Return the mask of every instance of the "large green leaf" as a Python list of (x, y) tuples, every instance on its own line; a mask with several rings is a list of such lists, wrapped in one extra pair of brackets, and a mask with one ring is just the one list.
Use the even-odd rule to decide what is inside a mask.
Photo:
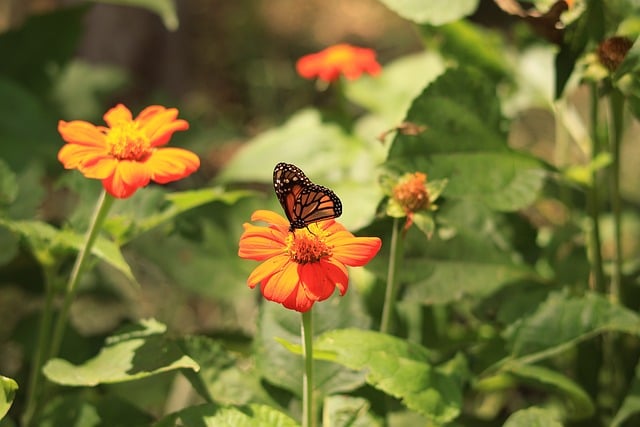
[(123, 382), (143, 378), (165, 372), (180, 369), (199, 370), (198, 364), (184, 353), (173, 339), (167, 338), (165, 326), (154, 320), (144, 320), (120, 333), (107, 339), (106, 344), (97, 356), (80, 365), (74, 365), (62, 359), (53, 359), (47, 362), (43, 369), (44, 374), (49, 380), (59, 384), (73, 386), (94, 386), (99, 384)]
[(548, 409), (536, 407), (531, 407), (517, 411), (510, 416), (503, 425), (503, 427), (562, 427), (563, 425), (560, 421), (555, 413), (552, 409)]
[(400, 123), (406, 114), (413, 100), (423, 91), (426, 86), (444, 72), (445, 64), (441, 56), (431, 51), (426, 51), (415, 54), (405, 56), (385, 65), (383, 73), (376, 77), (364, 78), (344, 82), (346, 96), (352, 101), (387, 119), (387, 126), (394, 126)]
[(17, 382), (11, 378), (0, 375), (0, 420), (5, 416), (12, 404), (15, 397), (16, 392), (19, 388)]
[(383, 423), (372, 414), (370, 402), (362, 398), (343, 395), (328, 396), (323, 403), (323, 420), (322, 425), (336, 427), (382, 427)]
[[(281, 306), (267, 301), (261, 308), (261, 315), (259, 323), (259, 334), (256, 353), (260, 355), (257, 359), (258, 370), (267, 381), (296, 395), (301, 397), (304, 365), (301, 355), (292, 352), (278, 341), (300, 344), (300, 313), (285, 309)], [(343, 298), (335, 295), (325, 301), (315, 304), (313, 309), (314, 327), (317, 334), (339, 328), (354, 327), (367, 328), (371, 323), (364, 313), (353, 283), (350, 283), (351, 288)], [(338, 392), (350, 391), (364, 384), (364, 375), (332, 363), (318, 361), (315, 366), (315, 377), (316, 389), (322, 396)]]
[(397, 135), (389, 152), (388, 165), (410, 171), (418, 170), (427, 173), (430, 179), (449, 179), (448, 184), (443, 194), (446, 198), (466, 199), (487, 205), (495, 210), (512, 211), (525, 207), (534, 201), (544, 182), (546, 171), (539, 161), (514, 152), (508, 148), (505, 127), (505, 120), (502, 116), (494, 85), (483, 73), (470, 68), (449, 69), (429, 86), (414, 102), (406, 117), (406, 121), (426, 127), (425, 131), (417, 135)]
[(507, 330), (505, 334), (512, 357), (518, 358), (522, 361), (530, 361), (544, 358), (565, 350), (580, 342), (591, 338), (605, 331), (612, 331), (640, 336), (640, 317), (634, 312), (620, 305), (611, 303), (608, 299), (598, 294), (588, 293), (580, 297), (570, 297), (562, 293), (558, 292), (550, 294), (549, 298), (539, 306), (535, 312)]
[(154, 427), (173, 427), (177, 425), (205, 427), (299, 427), (298, 423), (286, 415), (268, 406), (254, 404), (252, 405), (233, 407), (222, 407), (212, 404), (204, 404), (206, 405), (193, 406), (174, 414), (169, 415), (154, 425)]
[[(376, 167), (384, 160), (385, 148), (376, 140), (366, 140), (347, 134), (336, 124), (324, 123), (319, 113), (314, 110), (306, 110), (296, 114), (280, 127), (267, 131), (247, 143), (228, 163), (217, 179), (223, 182), (265, 183), (271, 188), (274, 165), (282, 161), (294, 164), (301, 168), (312, 181), (331, 188), (341, 198), (343, 205), (343, 214), (339, 220), (348, 228), (355, 229), (362, 227), (370, 222), (381, 197), (381, 192), (377, 183)], [(271, 192), (270, 199), (276, 201), (275, 195)]]
[(440, 25), (449, 22), (461, 19), (473, 13), (478, 6), (479, 0), (451, 0), (446, 2), (440, 1), (408, 0), (379, 0), (390, 9), (397, 13), (401, 16), (414, 22), (435, 25)]
[(640, 413), (640, 363), (637, 363), (635, 370), (635, 374), (630, 386), (630, 388), (621, 405), (611, 422), (610, 427), (620, 427), (629, 418)]
[[(46, 223), (38, 221), (13, 221), (0, 218), (0, 226), (4, 226), (25, 240), (40, 263), (44, 265), (52, 265), (57, 262), (57, 257), (61, 254), (71, 250), (80, 251), (84, 244), (85, 237), (70, 230), (60, 230)], [(115, 268), (122, 273), (133, 283), (137, 283), (129, 266), (117, 245), (104, 237), (100, 236), (95, 242), (92, 248), (92, 254)]]
[(159, 15), (167, 29), (173, 31), (177, 30), (179, 25), (175, 2), (174, 0), (91, 0), (97, 3), (113, 4), (117, 5), (138, 7), (146, 9)]
[(353, 329), (332, 330), (317, 338), (316, 348), (324, 354), (331, 354), (327, 359), (355, 370), (363, 370), (366, 374), (367, 383), (401, 400), (410, 409), (420, 413), (437, 423), (446, 423), (456, 418), (460, 413), (462, 402), (462, 387), (467, 375), (466, 364), (460, 359), (453, 359), (448, 365), (434, 366), (429, 362), (429, 350), (419, 345), (399, 338), (376, 332)]

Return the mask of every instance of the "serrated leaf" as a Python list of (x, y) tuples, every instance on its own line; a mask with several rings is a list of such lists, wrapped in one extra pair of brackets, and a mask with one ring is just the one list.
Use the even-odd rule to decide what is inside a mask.
[(179, 23), (174, 0), (91, 0), (97, 3), (113, 4), (117, 5), (138, 7), (146, 9), (159, 15), (167, 29), (171, 31), (174, 31), (178, 29)]
[(461, 19), (473, 13), (478, 6), (479, 0), (453, 0), (445, 2), (426, 2), (422, 0), (379, 0), (389, 8), (404, 18), (417, 23), (436, 25), (440, 25)]
[(502, 427), (563, 427), (563, 424), (562, 424), (553, 410), (536, 407), (531, 407), (529, 408), (520, 410), (513, 413), (506, 421)]
[(322, 425), (334, 427), (382, 427), (383, 423), (372, 414), (370, 410), (371, 403), (362, 398), (343, 395), (328, 396), (324, 401), (323, 406), (323, 420)]
[(588, 293), (580, 297), (569, 297), (561, 293), (552, 293), (545, 302), (541, 304), (535, 312), (522, 320), (505, 333), (511, 355), (523, 361), (529, 361), (538, 360), (561, 352), (575, 345), (580, 342), (591, 338), (605, 331), (612, 331), (631, 334), (636, 336), (640, 335), (640, 317), (634, 312), (620, 305), (614, 304), (604, 297), (593, 293)]
[(494, 86), (485, 75), (471, 68), (449, 69), (429, 86), (414, 102), (406, 118), (410, 122), (426, 127), (426, 131), (416, 135), (396, 135), (389, 153), (388, 166), (406, 171), (420, 171), (426, 173), (431, 180), (448, 179), (446, 193), (448, 198), (465, 199), (485, 204), (495, 210), (514, 211), (524, 207), (534, 201), (543, 185), (546, 174), (544, 167), (538, 160), (512, 151), (507, 147), (507, 137), (504, 131), (504, 122)]
[(594, 403), (586, 392), (581, 387), (568, 377), (560, 373), (541, 366), (527, 365), (515, 362), (508, 364), (501, 369), (501, 372), (506, 372), (514, 376), (521, 382), (548, 390), (565, 398), (566, 403), (564, 408), (569, 419), (580, 419), (589, 418), (595, 411)]
[[(256, 361), (260, 374), (270, 383), (287, 390), (298, 396), (302, 393), (302, 380), (304, 365), (302, 356), (290, 351), (281, 344), (282, 340), (295, 345), (300, 345), (300, 313), (285, 309), (273, 303), (267, 303), (261, 307), (261, 315), (259, 323), (259, 338), (257, 342), (257, 353), (261, 355)], [(363, 311), (362, 303), (359, 299), (354, 285), (350, 283), (351, 289), (342, 297), (334, 296), (313, 307), (314, 327), (317, 333), (338, 328), (353, 327), (369, 328), (370, 321)], [(364, 383), (364, 375), (320, 359), (315, 365), (316, 390), (322, 395), (353, 390)], [(314, 351), (314, 355), (327, 356)]]
[(233, 407), (222, 407), (212, 404), (204, 404), (206, 405), (193, 406), (171, 415), (155, 424), (154, 427), (173, 427), (177, 425), (208, 427), (299, 427), (298, 423), (286, 415), (268, 406), (254, 404), (245, 406)]
[(356, 370), (362, 370), (366, 372), (367, 383), (401, 400), (408, 408), (417, 412), (437, 423), (446, 423), (456, 418), (460, 413), (462, 402), (462, 387), (463, 377), (466, 376), (464, 367), (458, 362), (458, 369), (445, 368), (433, 366), (429, 361), (429, 351), (418, 344), (377, 332), (352, 329), (329, 331), (318, 338), (316, 346), (323, 351), (333, 351), (335, 355), (334, 362)]
[(62, 359), (53, 359), (48, 361), (43, 369), (44, 374), (49, 380), (62, 385), (75, 386), (94, 386), (100, 384), (124, 382), (146, 377), (178, 369), (190, 369), (196, 371), (200, 368), (198, 364), (184, 353), (174, 341), (165, 335), (163, 325), (153, 320), (143, 321), (134, 328), (109, 338), (97, 356), (80, 365), (74, 365)]
[(4, 417), (10, 408), (12, 404), (15, 397), (16, 392), (19, 388), (17, 382), (11, 378), (0, 375), (0, 420)]

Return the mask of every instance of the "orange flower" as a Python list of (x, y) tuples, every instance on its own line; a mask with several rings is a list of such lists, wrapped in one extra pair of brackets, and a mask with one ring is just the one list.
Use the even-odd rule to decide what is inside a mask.
[(375, 51), (371, 49), (355, 47), (347, 44), (339, 44), (327, 48), (317, 53), (307, 55), (302, 57), (298, 60), (296, 65), (297, 71), (301, 76), (308, 79), (317, 78), (330, 83), (338, 79), (341, 74), (348, 79), (353, 80), (359, 78), (363, 72), (372, 75), (376, 75), (380, 73), (381, 67), (377, 61)]
[(103, 117), (108, 127), (94, 125), (85, 121), (76, 120), (71, 122), (59, 121), (58, 131), (67, 143), (59, 150), (58, 158), (66, 169), (77, 169), (87, 178), (100, 179), (106, 191), (116, 198), (128, 198), (139, 188), (146, 186), (151, 180), (161, 184), (181, 179), (196, 171), (200, 165), (200, 160), (194, 153), (180, 148), (159, 148), (168, 143), (174, 132), (188, 129), (189, 125), (185, 120), (177, 119), (178, 109), (159, 106), (148, 106), (134, 120), (129, 109), (121, 104), (108, 111)]
[(251, 217), (251, 221), (265, 221), (269, 226), (261, 226), (245, 223), (239, 246), (239, 257), (263, 262), (250, 274), (247, 283), (252, 289), (260, 282), (262, 293), (266, 299), (283, 304), (287, 308), (301, 312), (309, 310), (315, 302), (327, 299), (337, 287), (342, 296), (346, 293), (348, 285), (348, 274), (346, 266), (363, 266), (373, 258), (381, 247), (381, 239), (372, 237), (356, 237), (333, 219), (310, 224), (308, 229), (299, 229), (289, 233), (289, 221), (272, 211), (258, 210)]

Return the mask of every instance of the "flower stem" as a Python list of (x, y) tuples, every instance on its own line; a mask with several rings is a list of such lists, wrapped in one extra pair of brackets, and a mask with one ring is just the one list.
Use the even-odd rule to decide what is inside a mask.
[(313, 357), (313, 324), (312, 309), (302, 313), (301, 334), (303, 345), (304, 370), (303, 383), (303, 400), (302, 427), (315, 427), (316, 423), (315, 409), (313, 391), (314, 385), (313, 368), (314, 364)]
[(81, 276), (92, 247), (98, 235), (102, 225), (113, 202), (114, 198), (108, 194), (103, 190), (99, 198), (90, 224), (86, 234), (84, 243), (76, 259), (68, 282), (66, 288), (62, 307), (58, 316), (53, 333), (49, 354), (49, 358), (56, 357), (59, 351), (66, 326), (71, 304), (77, 291), (77, 285)]
[(39, 393), (39, 383), (41, 379), (41, 370), (45, 354), (45, 351), (48, 347), (48, 339), (50, 336), (53, 313), (53, 302), (55, 294), (55, 288), (52, 281), (54, 276), (53, 272), (46, 268), (45, 275), (45, 284), (46, 290), (45, 301), (39, 325), (36, 352), (31, 367), (28, 383), (26, 403), (22, 418), (22, 425), (26, 426), (30, 425), (32, 419), (36, 412)]
[[(591, 234), (592, 256), (591, 269), (593, 277), (593, 287), (596, 292), (605, 293), (605, 280), (603, 268), (602, 250), (602, 246), (600, 230), (600, 207), (599, 196), (600, 184), (598, 180), (599, 171), (595, 170), (592, 173), (592, 184), (587, 193), (587, 206), (592, 225), (591, 228)], [(590, 88), (591, 99), (590, 106), (591, 137), (592, 145), (591, 156), (593, 161), (601, 152), (602, 148), (598, 128), (599, 107), (598, 92), (595, 82)]]
[(400, 223), (398, 218), (394, 218), (392, 228), (392, 232), (387, 279), (383, 308), (380, 326), (380, 332), (385, 333), (389, 333), (391, 329), (393, 310), (395, 306), (395, 302), (397, 292), (395, 280), (397, 266), (401, 249), (399, 246), (399, 235)]
[(609, 119), (610, 151), (612, 156), (612, 160), (610, 182), (611, 189), (610, 194), (612, 211), (613, 215), (613, 237), (614, 241), (613, 266), (610, 293), (610, 298), (612, 302), (617, 303), (621, 302), (622, 249), (622, 240), (621, 219), (622, 203), (620, 193), (620, 149), (623, 126), (623, 109), (624, 99), (621, 93), (617, 90), (613, 90), (609, 97)]

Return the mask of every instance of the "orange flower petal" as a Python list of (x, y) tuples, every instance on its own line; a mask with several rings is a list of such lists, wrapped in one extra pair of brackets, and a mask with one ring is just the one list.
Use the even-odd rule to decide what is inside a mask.
[(163, 184), (177, 180), (186, 177), (198, 169), (200, 165), (200, 160), (197, 155), (189, 151), (178, 148), (162, 148), (155, 151), (144, 163), (146, 167), (150, 172), (151, 179), (156, 182)]
[(285, 253), (285, 240), (286, 236), (274, 229), (263, 227), (245, 223), (243, 226), (245, 230), (240, 240), (239, 249), (238, 253), (240, 257), (260, 261), (264, 260), (270, 257), (279, 255)]
[(86, 178), (101, 179), (105, 179), (111, 176), (115, 171), (118, 164), (118, 161), (112, 157), (108, 156), (99, 157), (94, 158), (91, 162), (87, 162), (86, 164), (79, 167), (78, 168), (83, 174)]
[(262, 221), (275, 226), (278, 228), (284, 228), (288, 231), (290, 225), (288, 220), (282, 216), (272, 211), (266, 210), (256, 210), (251, 217), (251, 221)]
[(160, 127), (151, 135), (150, 140), (150, 145), (156, 147), (164, 145), (169, 141), (172, 136), (174, 132), (187, 130), (189, 126), (188, 122), (181, 119), (179, 119), (165, 124)]
[(88, 122), (78, 120), (67, 122), (61, 120), (58, 124), (58, 130), (64, 140), (69, 143), (72, 144), (95, 147), (99, 147), (106, 151), (106, 146), (105, 135), (99, 128)]
[(116, 127), (123, 122), (128, 122), (132, 121), (132, 113), (127, 107), (122, 104), (118, 104), (106, 112), (103, 117), (104, 120), (111, 128)]
[(326, 299), (332, 295), (336, 287), (335, 282), (330, 279), (336, 275), (335, 266), (328, 263), (318, 262), (316, 263), (303, 264), (298, 266), (298, 272), (301, 284), (306, 291), (310, 299), (321, 301)]
[(149, 176), (145, 167), (135, 162), (129, 161), (119, 161), (113, 175), (103, 180), (103, 187), (112, 195), (117, 198), (125, 198), (129, 197), (139, 188), (146, 186), (149, 182)]
[(58, 151), (58, 159), (66, 169), (80, 168), (89, 160), (104, 157), (105, 153), (105, 149), (99, 147), (67, 143)]
[(340, 295), (344, 295), (348, 288), (348, 272), (346, 266), (342, 263), (338, 261), (334, 258), (330, 258), (325, 260), (321, 260), (320, 262), (325, 269), (325, 271), (328, 276), (330, 281), (339, 289)]
[(287, 256), (275, 256), (268, 259), (264, 262), (254, 269), (247, 280), (248, 287), (254, 288), (257, 284), (269, 279), (273, 275), (278, 272), (281, 271), (290, 260)]
[(288, 262), (283, 265), (283, 268), (277, 271), (266, 280), (262, 281), (261, 291), (264, 297), (269, 300), (281, 303), (288, 299), (291, 294), (299, 287), (299, 279), (297, 271), (297, 265), (294, 263)]
[(315, 301), (308, 298), (307, 294), (301, 286), (297, 286), (287, 299), (282, 302), (283, 306), (289, 309), (297, 311), (301, 313), (308, 311), (313, 305)]
[(346, 233), (351, 234), (347, 232), (342, 232), (331, 236), (330, 241), (333, 246), (333, 257), (338, 261), (349, 266), (362, 266), (369, 262), (378, 252), (382, 243), (380, 239), (375, 237), (349, 237)]

